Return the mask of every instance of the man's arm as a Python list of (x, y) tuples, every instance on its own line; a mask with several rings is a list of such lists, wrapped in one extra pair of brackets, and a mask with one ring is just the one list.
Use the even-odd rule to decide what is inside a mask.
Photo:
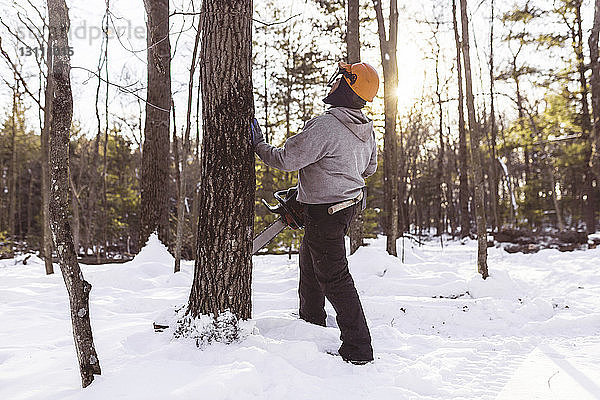
[(372, 175), (376, 172), (377, 168), (377, 147), (376, 140), (373, 140), (373, 146), (370, 160), (368, 165), (362, 175), (363, 178), (366, 178)]
[(264, 162), (271, 167), (286, 171), (295, 171), (300, 169), (319, 160), (326, 155), (325, 148), (325, 142), (322, 130), (318, 121), (314, 119), (307, 122), (302, 132), (287, 139), (282, 148), (280, 148), (270, 145), (263, 140), (256, 144), (255, 151)]

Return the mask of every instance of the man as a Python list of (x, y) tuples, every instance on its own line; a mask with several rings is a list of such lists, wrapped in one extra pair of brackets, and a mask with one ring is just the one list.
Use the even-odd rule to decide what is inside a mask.
[[(379, 79), (375, 69), (367, 63), (348, 64), (339, 62), (339, 68), (327, 85), (332, 87), (328, 95), (323, 101), (331, 106), (325, 113), (307, 122), (300, 133), (288, 139), (280, 149), (266, 143), (256, 120), (252, 122), (251, 139), (257, 154), (269, 166), (286, 171), (299, 171), (297, 200), (304, 205), (305, 234), (299, 252), (300, 279), (298, 292), (300, 300), (299, 315), (305, 321), (322, 326), (326, 324), (325, 297), (329, 300), (336, 312), (342, 342), (339, 353), (344, 360), (356, 364), (364, 364), (374, 360), (370, 334), (359, 297), (349, 271), (346, 257), (344, 236), (355, 213), (360, 205), (365, 185), (364, 179), (374, 173), (377, 167), (377, 149), (373, 128), (373, 122), (360, 111), (367, 101), (372, 101), (378, 91)], [(349, 200), (356, 200), (345, 204), (355, 204), (331, 214), (330, 207)]]

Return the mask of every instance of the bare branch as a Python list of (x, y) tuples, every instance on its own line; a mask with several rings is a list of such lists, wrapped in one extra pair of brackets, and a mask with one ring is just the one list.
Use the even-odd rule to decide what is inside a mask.
[(3, 48), (2, 45), (2, 39), (0, 36), (0, 52), (10, 66), (13, 71), (18, 78), (18, 79), (22, 84), (26, 93), (34, 100), (41, 109), (44, 109), (39, 100), (29, 89), (26, 82), (17, 66)]
[(96, 72), (84, 67), (72, 66), (71, 69), (76, 69), (83, 70), (93, 75), (102, 81), (110, 85), (116, 87), (120, 91), (134, 96), (140, 100), (146, 103), (152, 107), (165, 112), (170, 112), (170, 110), (162, 108), (151, 103), (141, 97), (134, 92), (136, 91), (130, 90), (126, 87), (112, 82), (108, 82), (103, 78)]

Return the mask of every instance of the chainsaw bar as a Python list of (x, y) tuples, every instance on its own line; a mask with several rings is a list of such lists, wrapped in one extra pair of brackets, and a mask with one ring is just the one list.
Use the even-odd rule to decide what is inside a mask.
[(254, 254), (267, 244), (284, 229), (289, 225), (281, 218), (276, 221), (270, 225), (258, 235), (254, 238), (253, 243), (253, 247), (252, 254)]

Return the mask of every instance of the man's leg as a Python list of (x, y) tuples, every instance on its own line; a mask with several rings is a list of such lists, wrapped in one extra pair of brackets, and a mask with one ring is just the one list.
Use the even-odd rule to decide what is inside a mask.
[(353, 281), (348, 269), (348, 264), (345, 254), (345, 247), (344, 236), (353, 214), (353, 208), (343, 210), (333, 215), (328, 215), (325, 207), (313, 206), (307, 223), (305, 237), (306, 243), (312, 255), (314, 273), (325, 295), (336, 311), (338, 325), (341, 332), (342, 345), (339, 350), (340, 355), (347, 359), (359, 361), (369, 361), (373, 359), (373, 354), (370, 335), (360, 300)]
[(314, 324), (324, 326), (326, 325), (325, 299), (324, 293), (318, 283), (314, 273), (312, 256), (308, 247), (305, 234), (299, 250), (299, 259), (300, 275), (298, 292), (300, 301), (299, 314), (301, 319)]

